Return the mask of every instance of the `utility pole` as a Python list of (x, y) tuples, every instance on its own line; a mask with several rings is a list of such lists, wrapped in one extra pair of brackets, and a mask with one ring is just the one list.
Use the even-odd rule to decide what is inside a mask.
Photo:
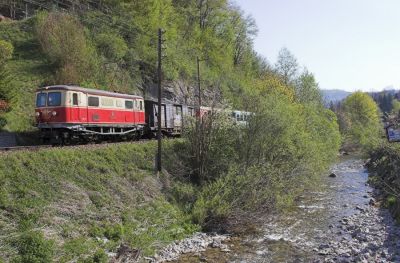
[(200, 67), (200, 60), (198, 56), (196, 58), (197, 65), (197, 69), (198, 99), (198, 115), (196, 121), (197, 141), (197, 151), (196, 158), (198, 171), (197, 176), (197, 180), (199, 180), (199, 182), (202, 175), (202, 147), (203, 143), (202, 142), (203, 138), (202, 133), (202, 122), (201, 101), (201, 88)]
[(29, 4), (25, 3), (25, 19), (29, 18), (28, 17), (28, 5)]
[(162, 35), (163, 33), (161, 28), (159, 28), (158, 33), (158, 85), (158, 112), (157, 116), (158, 122), (158, 128), (157, 135), (158, 143), (157, 164), (157, 172), (161, 172), (162, 168), (161, 164), (162, 144), (162, 138), (161, 127), (162, 129), (161, 120), (161, 103), (162, 89), (161, 91), (162, 85), (161, 86), (162, 78)]
[(199, 113), (200, 115), (201, 101), (201, 87), (200, 70), (200, 61), (198, 56), (197, 58), (197, 73), (198, 89), (198, 99), (199, 109)]

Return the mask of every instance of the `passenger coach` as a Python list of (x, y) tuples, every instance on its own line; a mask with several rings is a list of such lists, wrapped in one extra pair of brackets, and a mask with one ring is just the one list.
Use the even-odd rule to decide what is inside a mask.
[(144, 101), (143, 97), (138, 96), (85, 88), (67, 85), (60, 85), (56, 86), (50, 86), (38, 89), (36, 95), (36, 107), (35, 111), (37, 126), (41, 131), (45, 140), (49, 140), (54, 143), (65, 143), (81, 141), (111, 140), (116, 138), (133, 139), (138, 139), (142, 134), (145, 123)]

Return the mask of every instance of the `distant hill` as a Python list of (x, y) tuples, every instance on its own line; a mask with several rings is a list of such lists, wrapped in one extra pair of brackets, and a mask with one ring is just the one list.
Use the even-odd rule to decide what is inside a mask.
[(336, 102), (340, 101), (344, 99), (349, 95), (352, 93), (350, 92), (342, 90), (334, 89), (332, 90), (321, 90), (324, 100), (327, 103), (331, 102)]

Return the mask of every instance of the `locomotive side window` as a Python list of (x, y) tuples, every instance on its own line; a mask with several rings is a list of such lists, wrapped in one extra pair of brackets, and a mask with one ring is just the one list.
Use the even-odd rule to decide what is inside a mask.
[(110, 98), (102, 97), (101, 100), (101, 106), (109, 107), (113, 107), (114, 105), (114, 99)]
[(38, 93), (37, 96), (36, 106), (39, 107), (44, 107), (46, 106), (47, 94), (48, 93)]
[(73, 93), (72, 98), (72, 104), (74, 105), (78, 105), (78, 94), (77, 93)]
[(98, 107), (99, 105), (99, 97), (97, 97), (89, 96), (88, 99), (88, 106), (94, 107)]
[(142, 112), (143, 109), (143, 101), (140, 101), (140, 106), (139, 107)]
[(128, 109), (133, 109), (133, 101), (130, 101), (126, 100), (125, 103), (125, 108)]
[(49, 92), (48, 95), (47, 105), (50, 106), (60, 106), (61, 104), (61, 92)]

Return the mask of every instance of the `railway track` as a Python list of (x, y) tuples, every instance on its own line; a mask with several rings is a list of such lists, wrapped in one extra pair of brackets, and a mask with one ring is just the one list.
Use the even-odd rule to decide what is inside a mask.
[[(18, 146), (0, 147), (0, 153), (8, 152), (23, 151), (37, 151), (42, 149), (51, 148), (63, 148), (67, 149), (80, 148), (101, 148), (110, 146), (114, 145), (133, 144), (140, 144), (147, 143), (155, 140), (149, 139), (142, 139), (138, 141), (117, 142), (113, 142), (93, 143), (86, 144), (68, 145), (38, 145), (22, 146)], [(172, 138), (167, 138), (167, 140), (174, 139)]]
[(0, 147), (0, 152), (9, 152), (13, 151), (28, 150), (33, 151), (45, 148), (50, 148), (53, 146), (49, 145), (35, 145), (31, 146), (16, 146)]

